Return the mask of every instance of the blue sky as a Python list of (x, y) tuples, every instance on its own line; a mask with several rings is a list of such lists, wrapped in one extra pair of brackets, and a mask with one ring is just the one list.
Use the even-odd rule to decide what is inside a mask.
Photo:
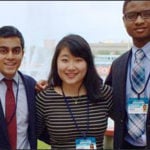
[(17, 27), (23, 34), (26, 42), (26, 46), (35, 45), (42, 45), (45, 39), (50, 39), (58, 41), (64, 36), (70, 33), (80, 34), (82, 36), (90, 43), (112, 41), (118, 42), (123, 41), (129, 41), (130, 39), (125, 30), (122, 19), (122, 7), (123, 1), (5, 1), (0, 1), (0, 16), (1, 20), (0, 22), (0, 26), (7, 25), (13, 25)]

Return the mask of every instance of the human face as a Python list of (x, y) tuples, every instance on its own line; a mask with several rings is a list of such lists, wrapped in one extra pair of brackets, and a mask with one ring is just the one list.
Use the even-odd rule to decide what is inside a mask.
[(24, 54), (23, 50), (21, 46), (20, 39), (18, 37), (14, 37), (4, 38), (0, 37), (0, 71), (5, 77), (10, 79), (13, 78), (13, 77), (18, 69), (21, 63), (22, 57), (23, 59), (23, 54)]
[(82, 58), (80, 57), (76, 57), (72, 55), (69, 49), (65, 47), (61, 50), (59, 56), (58, 54), (57, 64), (58, 74), (62, 81), (63, 86), (68, 85), (74, 87), (79, 87), (83, 82), (85, 76), (87, 72), (87, 65), (86, 61)]
[[(139, 48), (144, 46), (146, 43), (150, 41), (150, 18), (145, 18), (145, 19), (140, 15), (139, 14), (135, 20), (129, 20), (125, 18), (127, 17), (123, 17), (124, 22), (126, 29), (128, 33), (132, 38), (133, 40), (133, 44), (134, 42), (135, 46), (139, 47)], [(146, 10), (150, 10), (150, 1), (131, 1), (130, 3), (129, 1), (125, 9), (125, 14), (133, 12), (137, 12), (139, 13)]]

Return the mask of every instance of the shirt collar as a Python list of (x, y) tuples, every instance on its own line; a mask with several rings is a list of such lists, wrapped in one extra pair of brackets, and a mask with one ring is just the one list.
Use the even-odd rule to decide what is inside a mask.
[[(16, 73), (12, 79), (14, 80), (17, 85), (19, 79), (19, 75), (17, 71)], [(1, 72), (0, 75), (0, 83), (5, 77)]]
[[(150, 60), (150, 42), (149, 42), (141, 48), (144, 52), (145, 56)], [(135, 51), (136, 53), (137, 49), (140, 49), (134, 45), (133, 44), (132, 51), (132, 56), (135, 56)]]

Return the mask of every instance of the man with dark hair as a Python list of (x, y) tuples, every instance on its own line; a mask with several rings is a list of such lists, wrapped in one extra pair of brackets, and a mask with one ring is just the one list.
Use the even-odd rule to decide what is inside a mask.
[(20, 31), (16, 28), (12, 26), (4, 26), (0, 28), (0, 149), (13, 149), (11, 150), (20, 149), (37, 149), (37, 142), (35, 128), (35, 87), (36, 81), (32, 78), (28, 76), (21, 73), (18, 69), (21, 63), (24, 53), (24, 40), (22, 35)]
[[(150, 89), (150, 30), (150, 1), (139, 1), (129, 0), (124, 2), (123, 9), (123, 20), (128, 34), (132, 37), (133, 45), (131, 49), (113, 62), (111, 68), (109, 75), (106, 79), (106, 84), (112, 85), (114, 92), (113, 97), (114, 101), (113, 107), (115, 127), (114, 134), (114, 149), (150, 149)], [(144, 105), (148, 106), (147, 111), (143, 111), (143, 107)]]

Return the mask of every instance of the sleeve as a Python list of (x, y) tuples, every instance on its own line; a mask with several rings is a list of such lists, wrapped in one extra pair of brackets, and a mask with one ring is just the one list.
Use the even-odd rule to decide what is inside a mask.
[(112, 104), (110, 105), (111, 107), (109, 109), (109, 116), (112, 120), (114, 117), (114, 112), (113, 108), (115, 108), (113, 106), (114, 102), (113, 104), (114, 98), (113, 94), (112, 81), (112, 72), (113, 64), (115, 63), (112, 63), (109, 74), (108, 75), (106, 78), (105, 83), (105, 85), (111, 86), (112, 92), (111, 91), (112, 95)]
[(110, 86), (110, 100), (108, 102), (108, 108), (109, 112), (108, 115), (112, 120), (113, 118), (113, 111), (114, 113), (113, 108), (113, 90)]
[(36, 97), (36, 128), (38, 139), (39, 137), (42, 133), (43, 132), (45, 127), (44, 118), (44, 104), (45, 106), (44, 101), (43, 94), (42, 93), (44, 92), (41, 92), (37, 94)]
[(46, 105), (44, 100), (45, 98), (45, 96), (46, 92), (45, 94), (43, 90), (42, 92), (38, 93), (36, 97), (36, 120), (37, 118), (36, 127), (38, 139), (48, 144), (50, 144), (50, 139), (49, 141), (50, 137), (49, 139), (50, 135), (48, 133), (45, 122), (45, 118), (44, 113), (45, 115), (44, 109), (45, 111), (45, 105)]
[(112, 88), (110, 86), (106, 85), (104, 85), (104, 95), (105, 99), (107, 102), (108, 111), (109, 110), (111, 110), (112, 106), (112, 95), (113, 97)]
[(108, 111), (108, 116), (112, 118), (113, 118), (113, 91), (112, 87), (111, 87), (108, 85), (104, 85), (103, 89), (104, 99), (106, 100)]

